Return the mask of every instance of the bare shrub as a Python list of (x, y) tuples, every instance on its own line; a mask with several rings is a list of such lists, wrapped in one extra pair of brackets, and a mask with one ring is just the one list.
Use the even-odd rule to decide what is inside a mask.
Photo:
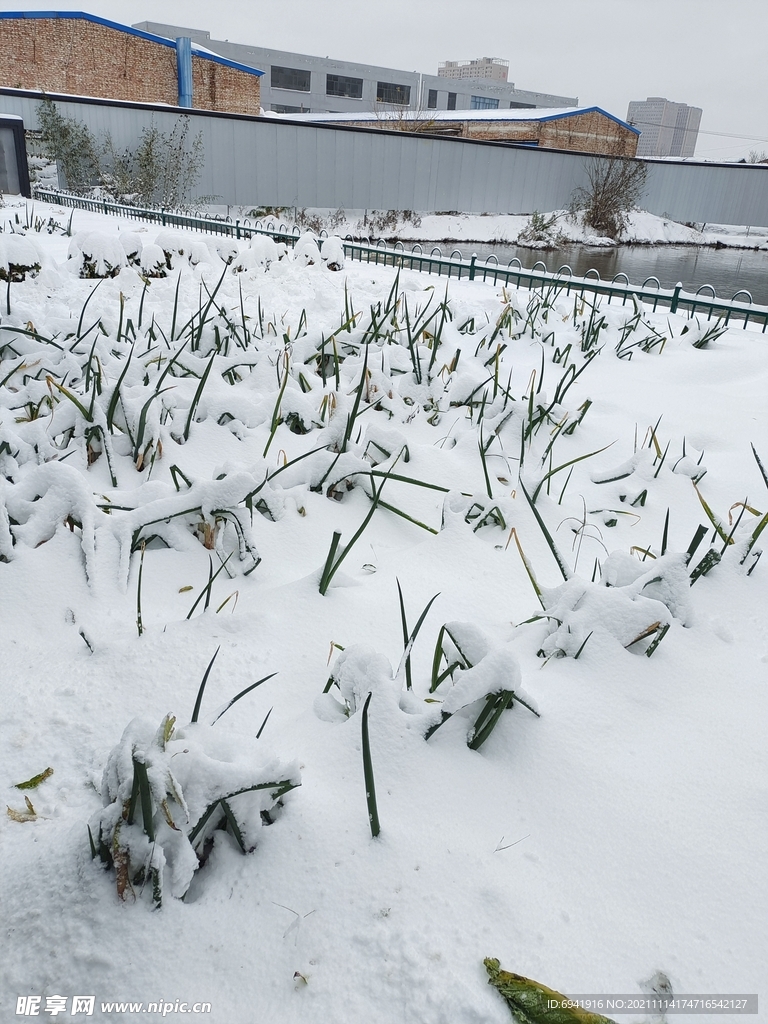
[(645, 192), (648, 172), (646, 163), (630, 158), (611, 155), (591, 161), (587, 166), (588, 186), (578, 186), (572, 194), (571, 213), (582, 213), (583, 223), (597, 233), (617, 240), (627, 227), (629, 213), (634, 209)]
[(191, 193), (199, 178), (204, 158), (202, 133), (189, 138), (190, 124), (188, 116), (182, 115), (177, 120), (170, 134), (161, 132), (153, 120), (150, 126), (142, 128), (140, 144), (136, 150), (116, 151), (110, 133), (106, 134), (102, 152), (107, 164), (100, 172), (103, 187), (119, 202), (128, 202), (143, 206), (159, 206), (174, 209), (205, 202), (216, 197), (201, 197), (193, 204), (190, 199)]

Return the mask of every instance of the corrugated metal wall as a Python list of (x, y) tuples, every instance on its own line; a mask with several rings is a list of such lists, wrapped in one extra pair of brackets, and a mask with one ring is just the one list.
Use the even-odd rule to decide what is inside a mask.
[[(202, 133), (205, 161), (196, 194), (218, 196), (218, 202), (235, 205), (285, 206), (360, 209), (407, 209), (422, 212), (527, 213), (567, 208), (574, 188), (586, 184), (590, 156), (500, 144), (433, 138), (404, 133), (296, 123), (189, 111), (192, 134)], [(647, 211), (680, 221), (768, 226), (768, 166), (649, 162), (648, 188), (641, 204)], [(170, 133), (179, 113), (173, 109), (54, 97), (62, 114), (84, 121), (95, 134), (110, 131), (116, 148), (135, 147), (143, 129), (153, 118), (161, 131)], [(0, 112), (22, 115), (26, 128), (37, 128), (38, 95), (3, 88), (0, 92)]]

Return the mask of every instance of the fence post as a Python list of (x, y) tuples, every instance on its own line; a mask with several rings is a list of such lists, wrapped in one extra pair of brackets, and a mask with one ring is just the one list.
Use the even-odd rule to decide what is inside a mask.
[(239, 240), (241, 236), (240, 233), (240, 221), (236, 219), (236, 238)]
[(670, 310), (671, 313), (676, 313), (678, 308), (678, 303), (680, 292), (682, 288), (682, 282), (678, 282), (675, 286), (672, 298)]
[(162, 209), (161, 210), (161, 222), (163, 226), (166, 226), (166, 213), (164, 208)]
[(470, 261), (469, 276), (469, 281), (474, 281), (475, 277), (475, 269), (477, 254), (473, 253)]

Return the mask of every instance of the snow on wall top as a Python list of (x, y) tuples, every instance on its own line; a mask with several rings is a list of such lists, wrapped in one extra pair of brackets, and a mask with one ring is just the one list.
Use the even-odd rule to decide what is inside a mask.
[(339, 122), (392, 121), (399, 122), (404, 120), (423, 121), (503, 121), (543, 122), (597, 112), (638, 135), (640, 131), (623, 120), (595, 105), (558, 108), (467, 109), (461, 110), (390, 110), (371, 112), (301, 113), (284, 113), (270, 112), (269, 116), (308, 122)]

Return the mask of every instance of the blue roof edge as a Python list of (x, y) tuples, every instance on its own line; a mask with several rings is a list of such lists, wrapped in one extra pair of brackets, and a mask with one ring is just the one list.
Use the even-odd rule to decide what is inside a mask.
[(599, 113), (616, 123), (626, 128), (639, 136), (642, 132), (620, 118), (595, 105), (588, 107), (580, 107), (571, 112), (537, 118), (535, 120), (544, 121), (555, 120), (574, 116), (594, 112)]
[[(94, 15), (85, 12), (71, 11), (58, 12), (54, 11), (18, 11), (16, 12), (0, 12), (0, 20), (31, 19), (62, 19), (85, 20), (97, 24), (162, 45), (175, 49), (175, 42), (165, 37), (160, 36)], [(264, 71), (233, 61), (209, 51), (203, 51), (196, 48), (196, 44), (192, 42), (192, 55), (259, 77), (263, 75)]]

